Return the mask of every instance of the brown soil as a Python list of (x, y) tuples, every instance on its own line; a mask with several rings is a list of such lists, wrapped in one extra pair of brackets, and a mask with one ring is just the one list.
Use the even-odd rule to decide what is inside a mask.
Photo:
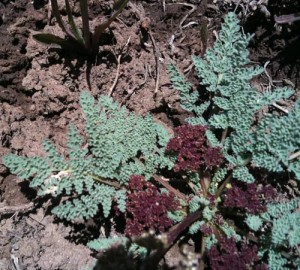
[[(42, 0), (29, 1), (25, 0), (2, 0), (0, 7), (0, 158), (10, 152), (31, 156), (44, 154), (40, 144), (46, 138), (50, 138), (63, 153), (66, 143), (66, 130), (70, 122), (82, 128), (82, 119), (78, 103), (80, 91), (89, 90), (96, 97), (103, 94), (111, 94), (113, 98), (139, 114), (151, 113), (170, 128), (183, 121), (185, 115), (178, 105), (178, 96), (171, 86), (166, 68), (169, 63), (175, 62), (180, 70), (186, 73), (191, 82), (197, 82), (190, 59), (193, 54), (202, 55), (205, 50), (200, 29), (201, 23), (208, 22), (208, 47), (212, 44), (215, 37), (214, 30), (218, 31), (221, 22), (228, 10), (232, 10), (234, 6), (227, 5), (220, 1), (205, 0), (199, 1), (191, 0), (183, 4), (173, 1), (132, 1), (110, 28), (110, 32), (104, 36), (100, 54), (95, 64), (91, 65), (83, 57), (38, 43), (31, 38), (31, 31), (41, 31), (62, 34), (58, 26), (48, 24), (48, 4)], [(35, 191), (29, 188), (27, 183), (20, 182), (0, 163), (0, 269), (83, 269), (92, 263), (94, 259), (91, 253), (86, 247), (70, 237), (71, 231), (75, 229), (69, 224), (58, 223), (49, 212), (47, 201), (36, 197)], [(244, 31), (257, 34), (251, 44), (251, 59), (261, 65), (270, 61), (266, 69), (271, 79), (265, 74), (257, 80), (264, 90), (270, 83), (276, 86), (289, 85), (297, 89), (300, 83), (300, 37), (300, 22), (289, 25), (283, 25), (281, 29), (274, 27), (273, 15), (292, 13), (300, 7), (290, 1), (279, 1), (284, 2), (284, 7), (274, 3), (268, 8), (273, 17), (267, 19), (264, 14), (256, 12), (244, 20)], [(113, 1), (90, 1), (91, 18), (107, 14)], [(1, 212), (4, 206), (20, 206), (28, 203), (34, 200), (36, 207), (7, 213)], [(120, 59), (118, 76), (117, 76), (118, 59)], [(113, 86), (116, 76), (118, 82)]]

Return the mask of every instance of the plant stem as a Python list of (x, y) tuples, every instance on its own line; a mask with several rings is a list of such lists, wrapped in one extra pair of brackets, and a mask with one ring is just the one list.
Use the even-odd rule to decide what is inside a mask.
[(71, 29), (76, 39), (81, 45), (82, 46), (84, 46), (84, 41), (79, 29), (78, 28), (75, 22), (73, 17), (71, 8), (69, 2), (69, 0), (65, 0), (66, 11), (67, 13), (69, 23), (71, 27)]
[(186, 198), (184, 194), (183, 194), (179, 191), (172, 187), (168, 182), (163, 180), (162, 178), (157, 175), (153, 175), (153, 178), (162, 185), (169, 191), (176, 195), (179, 198), (185, 201), (186, 201)]
[(277, 16), (275, 14), (274, 19), (277, 24), (281, 24), (290, 23), (300, 20), (300, 13), (296, 13), (292, 14)]
[(207, 172), (205, 172), (203, 176), (203, 178), (201, 175), (200, 184), (203, 191), (203, 195), (206, 199), (207, 198), (208, 190), (211, 182), (211, 178), (209, 173)]
[(90, 52), (91, 50), (91, 38), (89, 26), (89, 19), (88, 10), (88, 6), (87, 4), (88, 0), (80, 0), (80, 7), (82, 20), (83, 34), (83, 35), (85, 46)]
[(290, 155), (288, 159), (290, 161), (300, 156), (300, 151), (299, 151), (297, 152), (296, 152)]
[(60, 16), (57, 0), (51, 0), (51, 4), (53, 16), (54, 16), (58, 24), (61, 28), (69, 37), (74, 39), (75, 41), (76, 39), (72, 32), (67, 28), (62, 20), (61, 15)]
[[(223, 190), (227, 184), (228, 184), (231, 179), (233, 175), (232, 171), (229, 175), (224, 181), (218, 189), (215, 194), (216, 198), (218, 198), (221, 194), (223, 191)], [(251, 160), (251, 158), (247, 158), (244, 162), (242, 166), (246, 166)]]
[[(205, 239), (202, 233), (201, 245), (201, 249), (200, 254), (201, 258), (203, 257), (205, 250)], [(200, 270), (203, 270), (205, 266), (204, 263), (204, 262), (202, 259), (199, 266)]]
[(226, 138), (228, 132), (228, 128), (226, 128), (222, 133), (221, 144), (223, 145)]
[(215, 197), (218, 198), (221, 194), (223, 191), (223, 190), (227, 184), (228, 184), (232, 177), (233, 173), (230, 173), (229, 175), (224, 181), (218, 189), (215, 194)]
[(150, 256), (149, 261), (150, 261), (152, 266), (158, 265), (160, 261), (182, 233), (193, 223), (197, 220), (202, 216), (202, 209), (201, 209), (189, 215), (181, 222), (173, 227), (167, 234), (167, 243), (165, 248), (158, 251), (154, 253)]
[(91, 176), (93, 179), (94, 180), (98, 182), (100, 182), (110, 186), (117, 187), (115, 188), (120, 189), (121, 187), (121, 185), (115, 182), (109, 181), (110, 180), (105, 180), (101, 178), (94, 175), (91, 175)]

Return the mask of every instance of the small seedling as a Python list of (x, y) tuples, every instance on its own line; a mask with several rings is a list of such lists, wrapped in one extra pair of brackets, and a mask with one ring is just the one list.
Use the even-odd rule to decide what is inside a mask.
[(129, 0), (116, 0), (113, 7), (114, 11), (112, 15), (108, 19), (102, 23), (96, 26), (92, 33), (89, 25), (88, 4), (87, 0), (79, 0), (82, 22), (82, 33), (75, 22), (70, 5), (69, 0), (65, 0), (65, 5), (68, 18), (69, 26), (65, 24), (59, 11), (58, 4), (57, 0), (51, 0), (51, 3), (53, 15), (57, 21), (58, 24), (65, 34), (66, 38), (59, 37), (59, 36), (48, 33), (42, 33), (34, 34), (33, 38), (40, 42), (47, 44), (54, 44), (58, 45), (62, 48), (68, 50), (76, 50), (77, 52), (92, 56), (97, 55), (100, 39), (100, 38), (103, 33), (126, 6)]

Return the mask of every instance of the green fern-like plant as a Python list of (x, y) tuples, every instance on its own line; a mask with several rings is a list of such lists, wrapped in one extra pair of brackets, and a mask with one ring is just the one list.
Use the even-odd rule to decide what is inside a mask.
[(299, 148), (300, 150), (300, 100), (297, 100), (293, 109), (287, 115), (283, 116), (270, 115), (266, 117), (260, 122), (252, 136), (252, 142), (251, 151), (253, 154), (253, 161), (257, 166), (262, 167), (274, 172), (281, 172), (287, 169), (289, 171), (295, 174), (296, 179), (300, 180), (300, 158), (299, 160), (300, 153)]
[[(218, 38), (213, 48), (207, 50), (204, 58), (193, 56), (193, 62), (202, 86), (196, 90), (176, 68), (173, 64), (169, 66), (170, 78), (174, 88), (179, 92), (181, 107), (194, 115), (186, 120), (190, 125), (201, 125), (207, 127), (206, 136), (212, 146), (221, 148), (225, 161), (222, 165), (209, 174), (205, 172), (200, 172), (198, 177), (193, 176), (189, 181), (196, 195), (189, 202), (190, 213), (184, 222), (189, 223), (189, 233), (194, 234), (205, 228), (205, 224), (215, 224), (214, 218), (222, 212), (219, 208), (223, 191), (231, 188), (231, 180), (235, 179), (250, 184), (256, 180), (249, 170), (249, 165), (264, 168), (272, 172), (280, 172), (287, 171), (292, 172), (296, 179), (300, 180), (300, 140), (300, 100), (296, 101), (294, 106), (288, 114), (281, 116), (275, 113), (265, 115), (260, 119), (255, 120), (256, 113), (263, 108), (283, 99), (289, 98), (295, 91), (285, 87), (276, 89), (272, 91), (260, 92), (251, 85), (251, 79), (263, 72), (262, 68), (250, 66), (247, 47), (252, 36), (241, 33), (238, 19), (234, 13), (229, 13), (226, 17)], [(267, 215), (271, 213), (272, 206), (270, 204), (268, 212), (260, 216), (250, 215), (246, 221), (253, 230), (259, 230), (263, 224), (273, 225), (270, 236), (272, 240), (271, 250), (269, 256), (270, 269), (280, 269), (273, 266), (278, 262), (284, 268), (288, 260), (282, 254), (278, 246), (287, 245), (292, 248), (299, 244), (299, 234), (296, 229), (299, 225), (299, 213), (281, 211), (279, 216), (272, 216), (267, 221)], [(237, 241), (243, 238), (236, 233), (233, 226), (223, 222), (223, 226), (213, 225), (220, 228), (227, 238), (234, 237)], [(214, 206), (203, 204), (204, 200), (212, 196), (216, 199)], [(204, 236), (207, 248), (217, 241)], [(278, 209), (284, 208), (284, 204), (279, 204)], [(186, 179), (192, 174), (187, 173)], [(205, 95), (200, 91), (206, 91)], [(294, 203), (290, 201), (287, 205)], [(198, 219), (194, 218), (198, 214)]]
[(161, 167), (172, 166), (172, 162), (164, 156), (164, 148), (169, 138), (167, 131), (163, 126), (157, 123), (149, 116), (143, 117), (128, 112), (125, 107), (121, 107), (110, 98), (106, 96), (100, 97), (98, 104), (90, 94), (83, 92), (80, 98), (80, 102), (86, 122), (85, 127), (86, 138), (82, 137), (74, 126), (70, 126), (68, 137), (68, 155), (63, 157), (49, 141), (45, 141), (43, 145), (47, 157), (23, 157), (11, 154), (3, 158), (4, 164), (21, 179), (31, 179), (30, 186), (38, 189), (40, 195), (50, 194), (54, 196), (67, 195), (69, 199), (53, 209), (53, 213), (68, 220), (93, 217), (98, 211), (101, 205), (104, 217), (108, 217), (113, 202), (116, 202), (119, 210), (125, 212), (126, 196), (125, 186), (132, 174), (144, 175), (147, 180)]
[[(289, 262), (293, 262), (293, 267), (298, 266), (295, 264), (296, 260), (292, 260), (289, 256), (285, 256), (283, 250), (287, 247), (296, 249), (300, 244), (300, 233), (299, 229), (300, 223), (300, 214), (297, 210), (300, 206), (300, 198), (295, 198), (290, 201), (272, 204), (268, 204), (266, 212), (259, 215), (248, 215), (245, 221), (251, 230), (258, 231), (265, 225), (263, 241), (262, 246), (264, 247), (261, 251), (262, 254), (267, 252), (268, 256), (269, 269), (291, 269), (287, 266)], [(270, 228), (271, 229), (266, 232), (266, 228)]]
[[(233, 177), (244, 182), (250, 183), (255, 181), (254, 177), (250, 174), (246, 166), (253, 157), (256, 164), (263, 167), (270, 167), (265, 161), (270, 159), (270, 152), (261, 151), (253, 147), (261, 137), (257, 130), (256, 135), (251, 135), (254, 122), (254, 114), (264, 106), (269, 105), (275, 102), (289, 97), (295, 92), (291, 89), (285, 88), (280, 88), (270, 92), (259, 93), (256, 89), (251, 86), (250, 81), (256, 76), (263, 72), (263, 68), (248, 66), (249, 63), (247, 46), (252, 36), (241, 33), (238, 19), (234, 13), (229, 13), (227, 16), (220, 32), (219, 38), (215, 43), (213, 48), (207, 50), (204, 59), (194, 56), (193, 60), (198, 76), (202, 79), (201, 83), (209, 93), (210, 100), (201, 100), (201, 94), (197, 91), (193, 91), (192, 86), (176, 68), (173, 64), (169, 66), (169, 71), (171, 80), (175, 89), (179, 91), (180, 99), (182, 108), (195, 114), (186, 120), (191, 124), (196, 125), (207, 125), (211, 128), (205, 133), (213, 146), (222, 146), (224, 155), (230, 165), (233, 169)], [(282, 139), (283, 136), (287, 138), (293, 138), (297, 132), (299, 139), (299, 127), (294, 126), (295, 130), (277, 128), (270, 140), (277, 140), (277, 147), (274, 151), (282, 151), (282, 149), (295, 150), (299, 146), (299, 142), (293, 142), (293, 148), (289, 147), (290, 142)], [(290, 169), (296, 171), (295, 166), (299, 167), (296, 162)], [(295, 120), (295, 116), (289, 114), (290, 121)], [(209, 111), (208, 117), (204, 117), (204, 113)], [(278, 126), (285, 120), (283, 119), (278, 122)], [(222, 136), (216, 136), (221, 132)], [(295, 115), (299, 114), (296, 110)]]

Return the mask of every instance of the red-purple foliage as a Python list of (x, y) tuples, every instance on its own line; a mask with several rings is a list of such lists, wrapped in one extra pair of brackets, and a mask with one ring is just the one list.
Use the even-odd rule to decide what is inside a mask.
[(150, 229), (154, 230), (156, 232), (163, 232), (174, 224), (168, 216), (166, 212), (177, 210), (179, 203), (172, 194), (164, 193), (160, 193), (154, 185), (146, 181), (143, 176), (132, 175), (130, 179), (128, 187), (129, 187), (129, 192), (126, 205), (126, 228), (125, 232), (127, 236), (133, 236), (138, 235)]
[(209, 236), (209, 235), (213, 234), (213, 229), (207, 224), (203, 224), (200, 229), (200, 230), (205, 236)]
[(177, 163), (175, 164), (174, 171), (185, 171), (187, 170), (192, 171), (196, 171), (199, 169), (211, 169), (221, 164), (223, 157), (221, 152), (221, 148), (217, 147), (213, 147), (209, 146), (206, 138), (205, 133), (207, 127), (198, 125), (195, 126), (191, 125), (183, 125), (175, 129), (175, 137), (171, 139), (167, 145), (166, 150), (172, 152), (177, 153)]
[(275, 198), (276, 194), (276, 190), (270, 186), (259, 186), (255, 183), (248, 184), (235, 181), (232, 188), (227, 190), (226, 194), (223, 196), (224, 202), (224, 206), (229, 207), (236, 208), (240, 208), (245, 210), (249, 213), (254, 214), (260, 213), (266, 211), (266, 202), (267, 202)]
[(228, 238), (221, 238), (218, 244), (214, 245), (209, 251), (208, 249), (207, 256), (209, 261), (210, 269), (215, 270), (236, 270), (259, 269), (268, 269), (261, 267), (265, 265), (258, 265), (254, 267), (254, 264), (258, 262), (259, 258), (257, 254), (257, 248), (255, 245), (251, 246), (244, 243), (236, 243), (234, 238), (226, 239)]

